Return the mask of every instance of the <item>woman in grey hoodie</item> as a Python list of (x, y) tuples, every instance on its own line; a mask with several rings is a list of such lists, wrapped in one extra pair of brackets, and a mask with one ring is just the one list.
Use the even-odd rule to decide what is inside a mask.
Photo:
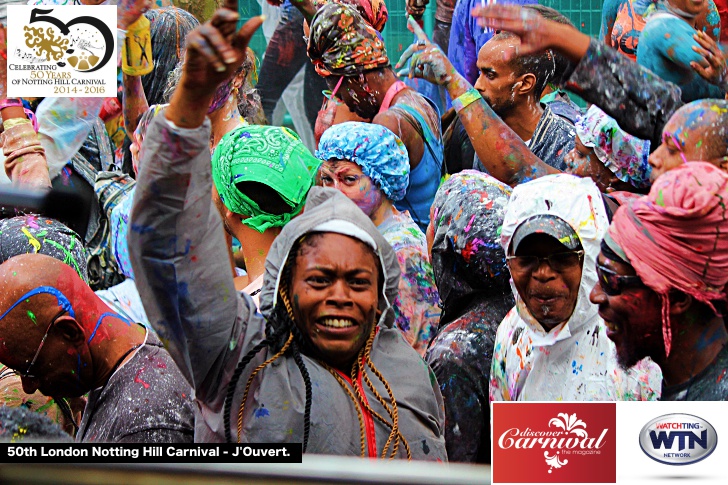
[[(236, 13), (221, 8), (210, 21), (189, 36), (185, 72), (167, 110), (149, 125), (132, 215), (129, 248), (137, 283), (150, 321), (194, 389), (197, 406), (196, 441), (302, 442), (307, 453), (446, 460), (443, 432), (444, 418), (442, 398), (432, 371), (394, 328), (391, 304), (397, 293), (399, 270), (395, 254), (368, 217), (344, 195), (334, 189), (312, 188), (302, 215), (285, 226), (268, 253), (259, 314), (251, 299), (234, 291), (220, 217), (212, 204), (209, 143), (210, 122), (204, 117), (217, 85), (234, 71), (236, 64), (218, 56), (233, 54), (241, 62), (249, 39), (261, 20), (254, 17), (235, 34)], [(287, 163), (284, 148), (279, 163)]]

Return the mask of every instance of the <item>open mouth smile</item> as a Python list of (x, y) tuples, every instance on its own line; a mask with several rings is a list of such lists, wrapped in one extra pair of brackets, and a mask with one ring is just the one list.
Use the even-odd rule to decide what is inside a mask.
[(347, 328), (355, 326), (355, 322), (353, 320), (345, 318), (325, 318), (317, 321), (317, 323), (326, 327), (333, 328)]

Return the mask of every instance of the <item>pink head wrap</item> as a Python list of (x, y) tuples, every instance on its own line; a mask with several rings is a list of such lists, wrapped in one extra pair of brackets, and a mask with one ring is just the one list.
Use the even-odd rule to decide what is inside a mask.
[(666, 356), (670, 353), (672, 335), (669, 316), (669, 290), (679, 290), (708, 305), (715, 311), (712, 301), (725, 300), (728, 278), (728, 174), (707, 162), (691, 162), (664, 174), (653, 184), (650, 193), (617, 210), (608, 234), (625, 252), (636, 272), (646, 286), (658, 293), (662, 301), (663, 334)]

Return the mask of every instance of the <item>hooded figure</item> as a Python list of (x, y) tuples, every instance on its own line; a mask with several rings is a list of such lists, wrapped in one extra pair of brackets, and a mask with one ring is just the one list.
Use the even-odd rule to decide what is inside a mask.
[(435, 278), (442, 297), (443, 314), (440, 321), (440, 330), (428, 349), (426, 358), (438, 379), (445, 403), (446, 421), (445, 436), (449, 461), (490, 463), (490, 415), (488, 390), (491, 361), (497, 327), (514, 303), (509, 284), (510, 275), (506, 265), (505, 254), (500, 245), (500, 232), (511, 189), (491, 176), (472, 170), (467, 170), (451, 176), (439, 189), (433, 205), (430, 235), (433, 239), (431, 252)]
[[(316, 155), (322, 162), (318, 177), (321, 185), (337, 188), (360, 207), (376, 226), (385, 239), (392, 247), (398, 259), (400, 270), (399, 292), (393, 303), (396, 324), (410, 344), (422, 355), (436, 333), (440, 316), (439, 299), (428, 254), (425, 235), (415, 223), (407, 211), (398, 211), (393, 205), (404, 198), (409, 182), (410, 170), (407, 151), (399, 137), (386, 127), (376, 124), (356, 122), (346, 122), (332, 126), (323, 133)], [(354, 178), (358, 183), (346, 182)]]
[[(268, 253), (259, 314), (250, 297), (236, 293), (229, 270), (220, 217), (210, 200), (209, 120), (194, 130), (177, 128), (160, 116), (149, 127), (133, 212), (129, 244), (137, 282), (151, 323), (163, 337), (173, 357), (194, 387), (197, 405), (196, 440), (202, 442), (303, 443), (304, 452), (342, 455), (411, 457), (426, 460), (447, 460), (442, 430), (444, 426), (443, 402), (435, 377), (394, 326), (391, 305), (397, 291), (399, 268), (393, 251), (370, 220), (354, 203), (336, 190), (313, 187), (309, 194), (302, 214), (285, 226)], [(371, 309), (371, 331), (361, 337), (368, 340), (351, 364), (353, 380), (328, 358), (318, 343), (318, 330), (310, 331), (311, 318), (299, 318), (310, 294), (317, 294), (316, 285), (360, 285), (364, 276), (341, 276), (335, 272), (308, 277), (309, 271), (323, 271), (298, 263), (317, 251), (312, 239), (324, 240), (333, 236), (356, 248), (366, 247), (378, 267), (377, 305)], [(347, 322), (336, 320), (317, 327), (324, 336), (333, 327), (346, 331)], [(297, 283), (310, 281), (310, 292), (296, 292)], [(341, 307), (350, 303), (341, 296)]]
[(661, 371), (652, 361), (645, 359), (626, 372), (618, 367), (614, 345), (607, 337), (604, 322), (598, 315), (598, 308), (589, 301), (589, 294), (597, 280), (595, 265), (601, 242), (609, 224), (601, 194), (591, 179), (562, 174), (546, 176), (518, 186), (513, 191), (503, 225), (501, 243), (508, 256), (513, 255), (512, 238), (521, 224), (535, 216), (553, 217), (567, 224), (575, 233), (584, 252), (581, 269), (581, 278), (574, 310), (568, 320), (557, 325), (547, 332), (531, 313), (512, 283), (516, 306), (511, 310), (498, 328), (491, 369), (490, 394), (492, 400), (540, 400), (544, 401), (623, 400), (653, 400), (659, 398), (661, 386)]

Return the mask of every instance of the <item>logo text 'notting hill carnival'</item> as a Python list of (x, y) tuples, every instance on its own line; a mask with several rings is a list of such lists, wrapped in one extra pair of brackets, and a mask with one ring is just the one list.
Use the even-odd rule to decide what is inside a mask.
[(673, 465), (686, 465), (698, 462), (708, 457), (715, 449), (717, 445), (717, 434), (714, 427), (705, 420), (696, 416), (687, 414), (669, 414), (661, 416), (650, 421), (640, 431), (639, 440), (640, 446), (644, 453), (654, 460), (664, 464)]
[(600, 450), (604, 445), (608, 429), (603, 429), (597, 437), (590, 436), (586, 429), (588, 424), (577, 418), (576, 414), (559, 413), (556, 418), (552, 418), (548, 423), (549, 429), (545, 431), (533, 430), (528, 427), (522, 430), (518, 428), (511, 428), (502, 433), (498, 440), (498, 446), (503, 449), (544, 449), (544, 455), (546, 463), (550, 468), (549, 473), (568, 464), (568, 459), (560, 459), (565, 455), (583, 455), (600, 454)]

